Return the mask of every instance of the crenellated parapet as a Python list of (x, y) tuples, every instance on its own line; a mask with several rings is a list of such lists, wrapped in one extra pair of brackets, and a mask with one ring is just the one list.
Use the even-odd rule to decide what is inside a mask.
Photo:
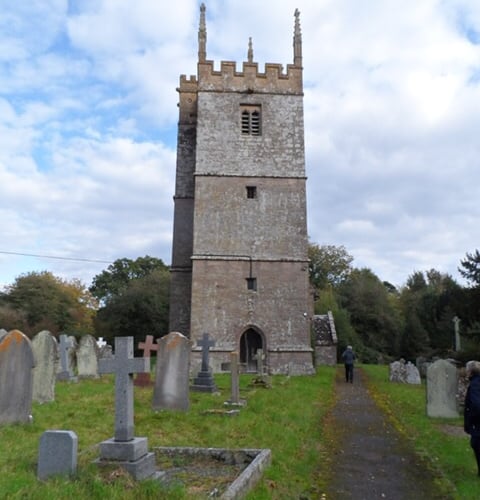
[(203, 91), (214, 91), (245, 92), (285, 94), (303, 94), (302, 68), (294, 65), (287, 65), (287, 70), (285, 73), (283, 64), (266, 63), (264, 72), (259, 71), (258, 63), (252, 62), (243, 62), (241, 71), (236, 71), (236, 63), (232, 61), (221, 61), (220, 70), (215, 70), (213, 61), (208, 60), (198, 64), (198, 90)]

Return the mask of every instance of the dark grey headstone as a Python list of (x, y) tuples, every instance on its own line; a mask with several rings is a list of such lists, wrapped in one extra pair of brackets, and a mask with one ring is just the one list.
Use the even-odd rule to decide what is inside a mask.
[(75, 380), (73, 369), (71, 352), (75, 349), (75, 341), (74, 337), (70, 337), (62, 333), (59, 338), (59, 347), (60, 367), (57, 376), (57, 380), (67, 380), (65, 381)]
[(17, 330), (13, 330), (0, 338), (0, 424), (17, 423), (25, 423), (31, 420), (34, 356), (30, 341), (24, 334)]
[(78, 441), (77, 435), (72, 431), (56, 430), (50, 430), (43, 433), (40, 439), (37, 473), (38, 479), (44, 480), (52, 476), (56, 476), (75, 475), (77, 468), (77, 463)]
[(215, 341), (209, 338), (209, 334), (204, 332), (202, 339), (197, 341), (197, 346), (202, 347), (202, 360), (201, 369), (193, 381), (191, 388), (193, 391), (206, 392), (216, 392), (217, 390), (213, 375), (209, 367), (209, 348), (215, 346)]

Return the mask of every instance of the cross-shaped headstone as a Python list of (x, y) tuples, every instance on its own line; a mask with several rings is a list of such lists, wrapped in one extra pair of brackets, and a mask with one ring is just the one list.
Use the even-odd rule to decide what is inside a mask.
[(115, 430), (114, 441), (131, 441), (134, 437), (134, 406), (133, 383), (133, 373), (150, 372), (150, 358), (133, 358), (133, 337), (115, 337), (115, 350), (114, 357), (110, 359), (99, 359), (99, 372), (103, 374), (110, 373), (115, 373)]
[[(152, 335), (148, 335), (145, 340), (145, 342), (138, 342), (138, 348), (143, 351), (143, 357), (147, 357), (150, 358), (151, 351), (158, 351), (158, 344), (154, 343), (154, 339)], [(134, 381), (134, 385), (144, 387), (151, 385), (151, 377), (150, 372), (146, 373), (138, 373)]]
[(239, 384), (238, 361), (238, 352), (230, 352), (231, 368), (231, 402), (237, 404), (235, 403), (239, 403), (240, 397)]
[(202, 347), (202, 364), (201, 371), (205, 372), (209, 370), (209, 348), (215, 346), (215, 342), (213, 339), (209, 339), (209, 333), (204, 333), (202, 339), (197, 341), (198, 346)]
[(139, 342), (138, 347), (139, 349), (143, 351), (143, 356), (146, 357), (150, 357), (150, 352), (153, 351), (158, 351), (158, 344), (155, 343), (152, 335), (147, 335), (145, 341), (146, 342)]
[(64, 372), (70, 372), (70, 363), (68, 357), (68, 351), (73, 345), (72, 339), (68, 338), (68, 336), (63, 333), (60, 336), (59, 349), (60, 347), (60, 363)]
[(461, 349), (460, 335), (459, 326), (461, 319), (456, 316), (454, 316), (452, 320), (454, 324), (455, 345), (455, 351), (460, 351)]
[(99, 337), (97, 341), (96, 340), (97, 344), (97, 345), (100, 349), (106, 345), (107, 345), (107, 342), (102, 338), (104, 337)]

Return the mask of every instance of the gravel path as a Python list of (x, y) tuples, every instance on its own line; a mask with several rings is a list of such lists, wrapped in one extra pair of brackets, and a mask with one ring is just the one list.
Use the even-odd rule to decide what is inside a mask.
[(344, 383), (343, 366), (338, 374), (336, 385), (338, 401), (332, 411), (331, 422), (337, 427), (334, 431), (338, 438), (333, 454), (332, 467), (334, 472), (332, 480), (327, 491), (327, 499), (344, 499), (367, 500), (386, 499), (390, 500), (437, 499), (447, 500), (444, 494), (437, 494), (432, 475), (416, 456), (411, 447), (396, 430), (377, 406), (369, 394), (365, 386), (361, 369), (355, 368), (355, 379), (353, 384)]

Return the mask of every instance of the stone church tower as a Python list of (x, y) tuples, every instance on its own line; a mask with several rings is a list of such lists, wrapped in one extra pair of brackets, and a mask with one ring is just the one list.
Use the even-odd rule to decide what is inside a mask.
[[(288, 64), (285, 73), (281, 64), (267, 63), (262, 73), (254, 61), (250, 38), (247, 59), (238, 72), (234, 61), (222, 61), (219, 71), (215, 70), (213, 61), (207, 59), (205, 9), (203, 3), (200, 9), (197, 76), (180, 76), (176, 184), (174, 200), (174, 226), (171, 273), (170, 331), (179, 331), (190, 337), (194, 344), (207, 332), (216, 343), (210, 350), (210, 365), (216, 373), (230, 360), (230, 352), (237, 351), (245, 371), (256, 371), (256, 353), (260, 348), (265, 356), (264, 363), (270, 373), (308, 374), (314, 372), (310, 334), (311, 300), (308, 274), (302, 66), (302, 45), (298, 10), (295, 14), (293, 45), (293, 64)], [(193, 365), (199, 361), (200, 349), (194, 348), (192, 355)]]

